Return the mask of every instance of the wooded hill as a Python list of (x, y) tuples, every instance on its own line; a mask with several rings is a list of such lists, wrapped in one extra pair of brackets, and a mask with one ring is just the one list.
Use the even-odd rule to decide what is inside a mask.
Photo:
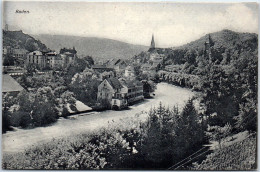
[[(197, 66), (200, 60), (202, 59), (198, 58), (203, 55), (204, 51), (205, 43), (208, 39), (209, 35), (214, 43), (212, 56), (217, 59), (213, 59), (214, 63), (216, 61), (217, 64), (221, 64), (225, 65), (229, 63), (233, 59), (237, 59), (239, 55), (244, 52), (252, 52), (256, 53), (258, 45), (258, 35), (254, 33), (240, 33), (229, 30), (223, 30), (221, 31), (207, 34), (199, 39), (179, 47), (171, 48), (158, 48), (154, 50), (160, 54), (164, 54), (166, 58), (165, 59), (165, 65), (172, 64), (181, 64), (188, 63), (192, 65)], [(144, 57), (144, 53), (142, 53), (137, 56), (133, 57), (133, 59), (137, 58)]]
[(21, 31), (4, 31), (3, 29), (3, 46), (9, 46), (13, 48), (18, 48), (25, 49), (30, 52), (35, 50), (39, 50), (44, 51), (42, 50), (47, 50), (47, 48), (45, 44), (44, 44), (39, 40), (37, 40), (33, 37), (29, 35), (24, 33), (20, 30)]

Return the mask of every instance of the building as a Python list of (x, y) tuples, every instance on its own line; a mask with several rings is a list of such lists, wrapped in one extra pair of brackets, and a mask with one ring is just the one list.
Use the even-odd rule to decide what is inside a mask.
[(49, 67), (54, 68), (58, 68), (63, 67), (64, 63), (64, 59), (62, 58), (60, 54), (58, 54), (55, 52), (48, 52), (47, 54), (46, 52), (47, 59), (47, 63)]
[(13, 50), (15, 50), (10, 46), (3, 46), (3, 55), (12, 54), (13, 54)]
[(128, 105), (144, 99), (143, 92), (143, 85), (140, 81), (136, 80), (128, 80), (120, 79), (121, 84), (124, 86), (127, 91), (127, 97), (126, 97)]
[(25, 89), (13, 78), (9, 75), (7, 74), (3, 74), (2, 77), (3, 78), (2, 81), (2, 93), (4, 94), (8, 93), (14, 95), (16, 95), (23, 90)]
[(13, 48), (13, 56), (18, 59), (19, 58), (25, 59), (28, 52), (27, 50), (19, 48), (15, 48), (14, 50)]
[(67, 64), (71, 63), (75, 60), (76, 56), (77, 55), (70, 52), (66, 52), (62, 54), (65, 56), (63, 57), (65, 58), (63, 58), (65, 62), (63, 63)]
[(127, 68), (127, 64), (124, 60), (120, 59), (117, 59), (119, 60), (113, 60), (109, 63), (108, 67), (111, 68), (113, 68), (116, 72), (120, 72), (124, 70), (125, 70), (126, 66)]
[(76, 52), (75, 47), (71, 48), (73, 49), (69, 48), (64, 48), (60, 49), (60, 56), (63, 60), (63, 66), (65, 66), (73, 62), (74, 62), (74, 61), (77, 57), (77, 50)]
[(45, 68), (47, 65), (47, 59), (45, 55), (40, 51), (36, 50), (36, 51), (31, 52), (28, 54), (27, 55), (26, 62), (25, 60), (25, 65), (28, 66), (30, 64), (35, 64), (39, 66), (41, 68)]
[(119, 80), (113, 77), (109, 78), (107, 78), (102, 81), (102, 82), (98, 87), (98, 91), (97, 100), (101, 102), (104, 101), (102, 102), (106, 101), (111, 107), (111, 109), (121, 109), (127, 106), (127, 100), (126, 98), (127, 94), (127, 90), (119, 81)]
[(125, 70), (124, 76), (128, 78), (135, 78), (135, 72), (134, 67), (129, 65), (129, 66), (126, 67)]
[(147, 63), (146, 63), (141, 66), (141, 70), (143, 74), (145, 73), (149, 73), (150, 69), (151, 69), (151, 65)]
[(101, 73), (105, 72), (114, 71), (114, 69), (113, 68), (109, 68), (103, 65), (93, 65), (92, 68), (95, 72)]

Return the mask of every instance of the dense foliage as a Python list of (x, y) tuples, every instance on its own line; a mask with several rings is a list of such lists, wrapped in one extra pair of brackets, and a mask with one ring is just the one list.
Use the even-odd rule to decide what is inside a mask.
[(127, 168), (136, 169), (144, 168), (149, 169), (153, 168), (160, 169), (169, 167), (172, 163), (176, 162), (199, 148), (204, 139), (204, 137), (201, 126), (197, 118), (198, 116), (190, 99), (182, 112), (175, 108), (171, 110), (161, 105), (158, 108), (149, 110), (147, 122), (140, 122), (138, 118), (128, 120), (97, 131), (89, 135), (83, 134), (55, 140), (29, 149), (22, 153), (5, 155), (3, 161), (3, 167), (6, 169), (129, 169)]

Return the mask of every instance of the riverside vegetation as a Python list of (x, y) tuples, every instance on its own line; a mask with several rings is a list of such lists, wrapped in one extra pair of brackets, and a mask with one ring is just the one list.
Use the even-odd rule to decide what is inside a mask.
[(150, 110), (147, 121), (143, 122), (138, 121), (133, 118), (131, 123), (120, 123), (100, 130), (88, 135), (84, 134), (67, 138), (54, 140), (46, 144), (39, 145), (35, 148), (31, 148), (21, 153), (6, 155), (3, 160), (3, 167), (7, 169), (116, 169), (123, 169), (132, 168), (136, 169), (143, 168), (149, 169), (156, 168), (165, 168), (170, 163), (176, 162), (203, 143), (203, 129), (191, 100), (189, 100), (181, 113), (177, 108), (169, 109), (160, 104), (158, 108)]

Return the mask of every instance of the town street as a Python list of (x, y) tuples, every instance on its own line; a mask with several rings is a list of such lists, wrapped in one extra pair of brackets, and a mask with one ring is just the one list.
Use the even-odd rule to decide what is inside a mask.
[(127, 117), (134, 117), (134, 115), (143, 111), (149, 111), (150, 107), (158, 106), (160, 102), (167, 107), (173, 107), (173, 105), (178, 105), (179, 108), (182, 108), (186, 101), (194, 95), (195, 93), (188, 89), (174, 86), (170, 85), (166, 83), (159, 83), (155, 92), (155, 97), (152, 99), (147, 99), (143, 102), (130, 106), (128, 110), (118, 111), (114, 111), (110, 110), (102, 112), (93, 112), (72, 116), (68, 119), (60, 118), (57, 122), (50, 126), (44, 127), (40, 127), (32, 129), (18, 129), (14, 131), (9, 131), (2, 136), (3, 153), (9, 153), (23, 151), (26, 147), (30, 147), (41, 143), (49, 141), (55, 138), (68, 137), (68, 136), (78, 134), (82, 132), (89, 132), (99, 128), (104, 127), (110, 122), (121, 120), (125, 120), (130, 119)]

